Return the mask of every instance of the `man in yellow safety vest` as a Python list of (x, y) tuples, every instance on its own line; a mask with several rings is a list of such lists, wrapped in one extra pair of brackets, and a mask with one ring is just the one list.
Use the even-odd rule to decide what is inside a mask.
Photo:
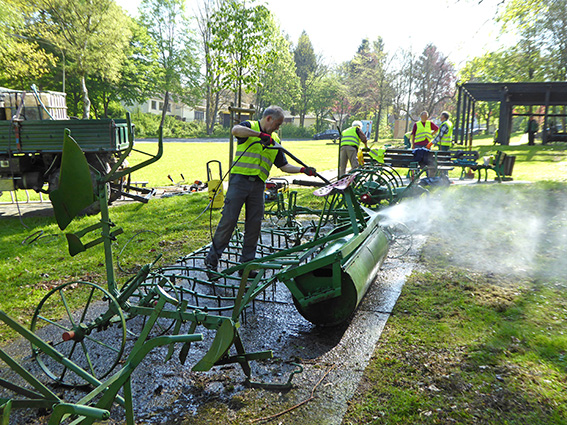
[(448, 112), (443, 111), (440, 116), (441, 123), (439, 127), (439, 131), (433, 140), (433, 144), (438, 145), (440, 151), (449, 151), (452, 145), (453, 127), (453, 123), (449, 119), (450, 116)]
[(413, 127), (411, 137), (412, 149), (419, 148), (426, 148), (432, 139), (435, 134), (438, 130), (438, 127), (432, 122), (427, 118), (429, 117), (428, 112), (424, 111), (420, 114), (420, 121), (416, 122)]
[(352, 126), (342, 132), (339, 153), (339, 177), (343, 176), (346, 172), (347, 162), (350, 162), (351, 170), (359, 166), (357, 154), (360, 143), (361, 141), (367, 149), (367, 139), (365, 135), (362, 131), (362, 122), (357, 120), (352, 123)]
[[(280, 140), (275, 132), (284, 121), (284, 113), (281, 107), (275, 106), (269, 106), (264, 112), (260, 121), (244, 121), (234, 126), (231, 131), (236, 138), (238, 143), (234, 162), (230, 171), (229, 186), (226, 194), (221, 218), (214, 235), (211, 246), (205, 261), (209, 279), (218, 278), (217, 271), (219, 259), (228, 245), (244, 204), (246, 209), (243, 244), (240, 261), (242, 263), (254, 260), (264, 212), (264, 198), (265, 182), (268, 177), (271, 167), (274, 164), (283, 171), (289, 173), (303, 173), (313, 177), (317, 171), (312, 167), (299, 167), (288, 163), (285, 154), (279, 149), (266, 149), (268, 145), (279, 144)], [(250, 278), (256, 277), (257, 273), (253, 271), (249, 274)]]

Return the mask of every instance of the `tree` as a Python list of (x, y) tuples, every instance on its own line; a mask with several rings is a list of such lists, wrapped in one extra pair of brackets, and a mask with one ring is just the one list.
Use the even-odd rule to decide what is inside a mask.
[(534, 81), (565, 80), (567, 76), (567, 0), (509, 0), (497, 19), (502, 23), (502, 32), (510, 32), (515, 31), (519, 36), (519, 42), (511, 49), (514, 53), (514, 58), (518, 58), (522, 65), (514, 64), (517, 71), (521, 72), (521, 81)]
[(393, 56), (393, 68), (395, 69), (391, 83), (392, 91), (392, 102), (393, 114), (397, 117), (404, 117), (406, 121), (405, 131), (407, 131), (409, 125), (413, 77), (413, 64), (414, 60), (412, 52), (400, 49)]
[(279, 34), (276, 34), (273, 41), (274, 47), (279, 53), (277, 60), (271, 63), (260, 72), (259, 84), (256, 93), (256, 106), (258, 113), (270, 105), (274, 104), (290, 110), (293, 109), (299, 100), (300, 87), (295, 65), (289, 41)]
[(125, 52), (125, 58), (119, 72), (120, 76), (117, 81), (110, 81), (95, 75), (87, 80), (94, 113), (99, 118), (111, 118), (110, 108), (111, 104), (117, 104), (121, 101), (128, 105), (145, 102), (151, 94), (155, 92), (156, 82), (156, 75), (160, 74), (158, 67), (153, 41), (149, 36), (145, 28), (132, 19), (129, 23), (131, 27), (132, 37)]
[(430, 44), (425, 47), (422, 54), (418, 59), (413, 70), (413, 79), (415, 83), (415, 100), (413, 111), (417, 115), (423, 110), (427, 111), (432, 115), (438, 110), (444, 109), (446, 104), (454, 95), (454, 88), (456, 77), (453, 65), (449, 63), (446, 56), (443, 56), (434, 45)]
[(26, 89), (44, 75), (49, 73), (55, 65), (55, 57), (41, 48), (39, 41), (24, 36), (25, 28), (23, 17), (23, 4), (10, 0), (0, 0), (0, 83), (15, 89), (19, 88)]
[(391, 61), (386, 52), (382, 38), (378, 37), (374, 42), (370, 43), (368, 39), (363, 40), (355, 56), (349, 66), (351, 89), (354, 98), (356, 98), (360, 106), (360, 110), (359, 114), (366, 118), (371, 118), (375, 116), (376, 120), (375, 133), (375, 140), (378, 139), (382, 113), (392, 101), (393, 96), (391, 82), (393, 78), (388, 71)]
[(296, 67), (296, 72), (299, 78), (300, 86), (300, 98), (298, 107), (300, 118), (300, 126), (304, 127), (305, 116), (311, 107), (310, 91), (313, 85), (325, 74), (327, 70), (322, 64), (321, 58), (315, 54), (312, 44), (306, 32), (304, 30), (299, 38), (297, 45), (294, 51), (294, 59)]
[(211, 65), (220, 75), (219, 85), (214, 90), (226, 89), (234, 93), (237, 106), (242, 106), (242, 92), (251, 92), (258, 87), (261, 73), (277, 60), (279, 53), (272, 42), (277, 31), (273, 24), (269, 10), (263, 5), (252, 5), (248, 8), (246, 3), (236, 0), (221, 0), (219, 8), (212, 14), (209, 24), (212, 37), (208, 43), (210, 54)]
[(336, 122), (336, 124), (339, 129), (344, 127), (345, 120), (352, 114), (354, 109), (353, 106), (349, 91), (348, 83), (349, 79), (348, 74), (348, 61), (340, 65), (333, 71), (337, 79), (337, 87), (336, 96), (332, 106), (331, 115)]
[(199, 7), (197, 20), (198, 32), (200, 37), (202, 50), (204, 54), (204, 88), (203, 92), (205, 96), (205, 121), (207, 134), (212, 134), (215, 126), (217, 114), (220, 108), (221, 92), (221, 71), (214, 66), (218, 62), (217, 57), (220, 53), (212, 48), (213, 35), (210, 23), (213, 18), (213, 15), (220, 6), (218, 1), (212, 0), (203, 0)]
[(157, 95), (167, 92), (180, 99), (185, 103), (191, 105), (199, 98), (200, 76), (196, 43), (191, 29), (189, 20), (184, 15), (185, 11), (184, 0), (143, 0), (140, 6), (140, 15), (139, 22), (146, 30), (149, 36), (153, 41), (154, 53), (159, 71), (154, 82), (155, 86), (154, 90)]
[(316, 118), (316, 132), (323, 130), (323, 119), (331, 115), (334, 103), (341, 89), (341, 86), (336, 76), (331, 74), (328, 74), (313, 85), (310, 96), (314, 113)]
[(119, 76), (119, 72), (124, 56), (124, 51), (130, 37), (128, 22), (130, 18), (111, 0), (91, 0), (87, 1), (65, 0), (28, 0), (37, 12), (29, 14), (28, 19), (35, 32), (40, 38), (45, 39), (62, 50), (71, 64), (70, 71), (76, 74), (80, 82), (83, 107), (83, 119), (89, 119), (91, 102), (89, 96), (87, 85), (87, 77), (92, 74), (111, 81), (116, 81)]

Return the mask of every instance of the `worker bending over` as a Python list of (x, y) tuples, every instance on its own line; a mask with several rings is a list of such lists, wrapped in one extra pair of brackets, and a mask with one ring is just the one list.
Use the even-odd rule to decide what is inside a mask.
[(350, 162), (351, 170), (359, 166), (358, 157), (358, 149), (361, 141), (367, 149), (367, 138), (361, 129), (362, 125), (361, 121), (357, 120), (353, 122), (351, 127), (342, 132), (339, 153), (339, 177), (343, 176), (346, 172), (347, 161)]

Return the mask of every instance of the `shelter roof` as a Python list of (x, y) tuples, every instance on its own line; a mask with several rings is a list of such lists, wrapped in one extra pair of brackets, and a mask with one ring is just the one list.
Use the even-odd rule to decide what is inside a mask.
[[(505, 99), (511, 104), (516, 105), (567, 105), (567, 82), (523, 82), (519, 83), (503, 82), (497, 83), (466, 83), (462, 85), (467, 94), (472, 97), (474, 101), (501, 101)], [(547, 102), (547, 96), (550, 96)], [(506, 98), (502, 97), (506, 94)]]

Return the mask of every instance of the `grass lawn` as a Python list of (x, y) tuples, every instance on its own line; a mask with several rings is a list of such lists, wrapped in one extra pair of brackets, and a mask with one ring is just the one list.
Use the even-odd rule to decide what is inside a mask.
[[(564, 324), (567, 317), (567, 272), (564, 265), (567, 252), (567, 158), (564, 145), (534, 146), (493, 146), (490, 137), (475, 140), (475, 147), (484, 156), (501, 150), (516, 157), (513, 179), (540, 182), (534, 185), (475, 185), (471, 187), (455, 187), (433, 193), (424, 210), (414, 210), (414, 214), (431, 218), (431, 232), (421, 255), (420, 268), (411, 275), (389, 321), (357, 394), (350, 404), (344, 424), (427, 424), (431, 423), (510, 424), (566, 424), (567, 338), (564, 334)], [(3, 288), (0, 298), (0, 308), (26, 324), (41, 299), (54, 285), (72, 280), (86, 280), (105, 285), (105, 270), (101, 246), (72, 258), (68, 255), (66, 240), (51, 217), (9, 218), (0, 220), (0, 272)], [(200, 215), (207, 203), (207, 194), (196, 194), (151, 200), (148, 204), (131, 204), (111, 208), (111, 219), (126, 232), (114, 243), (115, 263), (119, 262), (118, 279), (124, 281), (130, 272), (163, 252), (162, 262), (168, 263), (210, 241), (210, 232), (218, 221), (219, 211)], [(168, 174), (178, 183), (182, 174), (187, 182), (207, 179), (205, 163), (214, 159), (222, 160), (223, 173), (227, 171), (228, 143), (166, 143), (162, 160), (133, 176), (133, 181), (148, 181), (151, 187), (171, 184)], [(293, 154), (320, 170), (336, 168), (338, 146), (327, 141), (290, 141), (283, 144)], [(97, 217), (84, 217), (72, 223), (68, 231), (76, 231), (96, 222)], [(0, 325), (0, 341), (6, 341), (14, 336), (10, 329)], [(26, 237), (41, 231), (42, 237), (29, 244)], [(154, 152), (156, 144), (139, 144), (138, 148)], [(136, 153), (129, 160), (131, 164), (143, 160), (144, 155)], [(419, 208), (417, 204), (403, 202), (409, 208)], [(309, 189), (301, 191), (308, 200)]]
[(567, 376), (567, 338), (564, 325), (567, 315), (567, 264), (564, 260), (567, 253), (567, 184), (545, 184), (519, 186), (489, 185), (449, 189), (436, 200), (445, 208), (432, 218), (430, 235), (420, 254), (421, 270), (413, 273), (403, 289), (355, 397), (351, 400), (344, 424), (567, 424), (567, 397), (564, 386)]

